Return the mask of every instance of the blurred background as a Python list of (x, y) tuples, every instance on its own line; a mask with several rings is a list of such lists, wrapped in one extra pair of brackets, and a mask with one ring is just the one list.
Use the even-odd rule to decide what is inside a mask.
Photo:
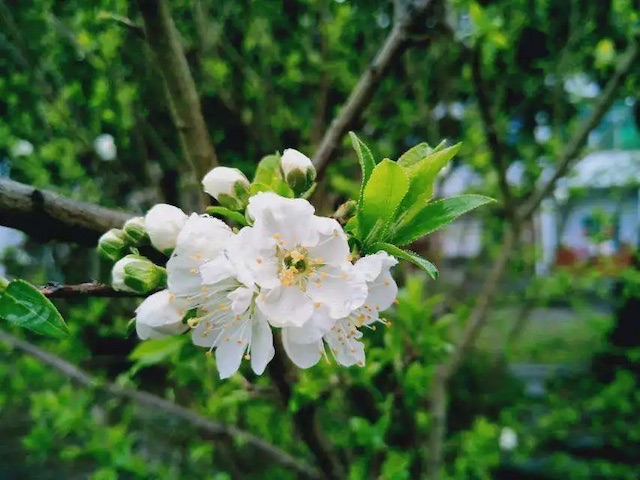
[[(360, 77), (400, 19), (412, 17), (400, 50), (380, 77), (367, 108), (348, 125), (371, 146), (377, 158), (393, 158), (417, 143), (463, 142), (459, 156), (438, 178), (437, 196), (479, 192), (500, 199), (412, 247), (437, 264), (442, 274), (436, 283), (406, 264), (396, 269), (400, 303), (387, 314), (394, 325), (366, 333), (367, 367), (345, 369), (327, 361), (305, 372), (289, 369), (257, 377), (246, 367), (229, 380), (219, 381), (214, 362), (182, 336), (140, 343), (126, 328), (137, 302), (132, 299), (87, 298), (56, 301), (73, 334), (56, 342), (2, 324), (2, 330), (78, 367), (101, 383), (82, 386), (44, 360), (0, 338), (0, 479), (292, 479), (296, 478), (403, 479), (640, 479), (640, 327), (640, 274), (636, 257), (640, 235), (640, 68), (636, 42), (640, 28), (640, 10), (635, 0), (434, 0), (424, 8), (409, 0), (168, 1), (219, 162), (250, 173), (261, 156), (292, 146), (311, 156)], [(0, 0), (0, 176), (73, 198), (140, 214), (159, 201), (196, 209), (199, 188), (180, 143), (158, 65), (146, 37), (138, 3), (121, 0)], [(38, 284), (109, 280), (109, 266), (89, 247), (5, 228), (0, 231), (3, 272)], [(313, 202), (326, 215), (358, 191), (360, 169), (346, 137), (341, 139)], [(292, 455), (308, 466), (297, 470), (243, 435), (207, 430), (169, 408), (182, 405), (196, 418), (233, 425)], [(571, 161), (528, 216), (514, 215), (568, 154)], [(165, 398), (165, 403), (142, 402), (134, 395), (119, 395), (113, 386)], [(460, 352), (454, 371), (444, 382), (437, 372)], [(617, 82), (611, 83), (629, 57), (634, 59)], [(507, 245), (502, 232), (513, 232)]]

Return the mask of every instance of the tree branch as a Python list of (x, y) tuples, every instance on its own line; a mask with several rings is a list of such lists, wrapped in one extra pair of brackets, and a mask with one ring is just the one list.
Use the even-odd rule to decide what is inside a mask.
[(204, 120), (199, 97), (184, 51), (179, 33), (176, 28), (168, 5), (165, 0), (136, 0), (144, 22), (144, 29), (148, 44), (153, 52), (164, 81), (173, 119), (178, 131), (181, 144), (186, 157), (189, 162), (198, 182), (212, 168), (217, 165), (217, 158)]
[(72, 200), (45, 190), (40, 190), (27, 185), (6, 179), (0, 179), (0, 224), (23, 231), (35, 239), (41, 241), (46, 241), (54, 239), (74, 242), (82, 245), (95, 246), (101, 234), (112, 228), (120, 228), (132, 215), (125, 212), (110, 209), (89, 203)]
[(504, 236), (499, 254), (471, 312), (461, 339), (453, 353), (447, 361), (437, 367), (432, 384), (430, 398), (430, 413), (435, 422), (430, 434), (428, 450), (428, 479), (438, 480), (443, 458), (442, 448), (446, 430), (446, 393), (449, 380), (456, 371), (467, 353), (473, 346), (481, 330), (486, 324), (488, 313), (498, 289), (500, 280), (504, 273), (510, 256), (514, 249), (518, 224), (532, 216), (544, 199), (553, 192), (556, 182), (566, 174), (578, 155), (590, 132), (597, 126), (616, 98), (616, 92), (637, 58), (639, 53), (638, 44), (633, 40), (622, 58), (615, 73), (606, 85), (591, 114), (574, 135), (557, 163), (557, 168), (552, 178), (530, 196), (528, 200), (516, 211), (516, 215)]
[(461, 339), (450, 357), (444, 362), (437, 366), (431, 385), (429, 395), (429, 407), (432, 424), (429, 434), (429, 440), (427, 448), (427, 479), (432, 480), (439, 480), (443, 458), (443, 445), (446, 433), (447, 388), (449, 380), (475, 342), (479, 333), (486, 323), (488, 313), (498, 289), (500, 280), (504, 273), (515, 243), (515, 227), (512, 223), (505, 232), (498, 257), (495, 261), (472, 310)]
[(318, 172), (318, 176), (322, 177), (326, 168), (336, 152), (342, 138), (367, 107), (393, 61), (397, 59), (408, 39), (410, 30), (425, 11), (430, 4), (431, 0), (417, 0), (407, 8), (401, 19), (397, 21), (371, 63), (359, 79), (337, 117), (333, 121), (323, 137), (313, 158), (313, 162)]
[(553, 175), (547, 182), (534, 192), (518, 212), (518, 217), (523, 220), (528, 219), (536, 210), (542, 201), (554, 191), (557, 181), (568, 173), (581, 151), (582, 147), (591, 131), (596, 128), (615, 100), (617, 91), (638, 58), (640, 53), (640, 48), (636, 41), (632, 40), (617, 66), (615, 73), (608, 82), (599, 97), (589, 117), (582, 124), (567, 145), (556, 164), (556, 169)]
[(490, 155), (494, 168), (498, 175), (498, 180), (499, 186), (503, 199), (503, 204), (507, 213), (512, 214), (514, 206), (512, 200), (512, 194), (507, 179), (507, 166), (504, 159), (504, 146), (500, 140), (498, 134), (495, 119), (493, 115), (491, 103), (486, 93), (484, 82), (482, 75), (482, 60), (480, 46), (475, 51), (471, 52), (472, 58), (472, 75), (474, 88), (485, 134), (490, 151)]
[(124, 387), (108, 382), (103, 382), (63, 359), (46, 352), (38, 347), (4, 332), (0, 331), (0, 340), (46, 364), (82, 386), (104, 392), (111, 396), (130, 401), (145, 409), (151, 409), (158, 410), (174, 418), (179, 419), (197, 429), (204, 437), (213, 438), (229, 438), (250, 445), (263, 453), (277, 463), (286, 468), (292, 469), (308, 478), (320, 478), (319, 473), (302, 461), (295, 458), (283, 450), (248, 432), (242, 430), (232, 425), (214, 422), (168, 400), (146, 392)]

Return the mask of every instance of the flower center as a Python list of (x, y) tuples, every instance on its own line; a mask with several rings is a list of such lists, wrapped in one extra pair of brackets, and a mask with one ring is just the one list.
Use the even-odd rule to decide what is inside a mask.
[(278, 256), (280, 260), (280, 264), (278, 272), (278, 276), (281, 283), (285, 286), (291, 286), (298, 283), (304, 289), (304, 282), (315, 270), (320, 263), (315, 259), (308, 258), (308, 253), (304, 247), (299, 247), (290, 251), (282, 250), (278, 249)]

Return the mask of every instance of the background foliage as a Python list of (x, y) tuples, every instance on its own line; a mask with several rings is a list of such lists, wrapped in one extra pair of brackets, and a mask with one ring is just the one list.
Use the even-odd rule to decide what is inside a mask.
[[(213, 361), (180, 337), (140, 343), (125, 333), (134, 299), (91, 299), (56, 301), (72, 333), (62, 340), (48, 340), (11, 327), (12, 332), (104, 379), (164, 396), (204, 416), (238, 426), (312, 463), (310, 451), (297, 435), (292, 418), (312, 404), (338, 458), (348, 466), (348, 478), (416, 479), (425, 474), (430, 430), (429, 396), (436, 365), (448, 357), (473, 305), (508, 216), (504, 203), (484, 210), (483, 254), (459, 268), (442, 262), (429, 240), (413, 247), (440, 266), (441, 278), (437, 283), (407, 265), (398, 269), (399, 305), (388, 314), (393, 326), (367, 333), (367, 368), (343, 369), (327, 363), (299, 373), (288, 402), (284, 405), (270, 376), (255, 377), (248, 369), (228, 380), (219, 382)], [(611, 282), (593, 268), (576, 277), (564, 271), (535, 278), (536, 248), (520, 246), (489, 316), (489, 325), (449, 385), (448, 424), (441, 478), (604, 478), (637, 479), (638, 351), (616, 340), (633, 329), (628, 296), (638, 294), (637, 274), (630, 270), (614, 280), (625, 286), (612, 295)], [(533, 190), (544, 167), (539, 158), (556, 159), (594, 99), (568, 92), (566, 81), (584, 76), (602, 86), (611, 76), (625, 48), (638, 33), (638, 7), (630, 0), (456, 0), (434, 2), (411, 36), (407, 51), (393, 64), (362, 119), (353, 128), (373, 148), (376, 158), (394, 158), (420, 141), (462, 143), (455, 165), (467, 165), (483, 179), (469, 191), (500, 198), (499, 177), (491, 161), (497, 147), (488, 141), (479, 104), (488, 97), (504, 163), (521, 160), (524, 180), (512, 190), (516, 200)], [(139, 212), (160, 201), (195, 208), (195, 181), (181, 152), (156, 65), (141, 34), (139, 14), (133, 3), (122, 0), (80, 1), (29, 0), (17, 3), (0, 0), (0, 155), (3, 175), (75, 198)], [(407, 1), (305, 0), (219, 2), (176, 0), (171, 3), (219, 160), (250, 173), (261, 156), (290, 146), (311, 154)], [(68, 379), (0, 341), (0, 472), (4, 478), (274, 478), (297, 478), (294, 474), (241, 442), (205, 438), (165, 413), (70, 384)], [(36, 283), (108, 280), (109, 267), (84, 247), (29, 238), (20, 249), (5, 252), (7, 273)], [(327, 214), (348, 197), (357, 197), (359, 166), (347, 137), (318, 190), (317, 209)], [(531, 362), (567, 366), (567, 375), (557, 375), (542, 396), (530, 396), (512, 366)], [(571, 322), (530, 323), (513, 335), (519, 317), (567, 301), (577, 319)], [(617, 96), (622, 99), (637, 96), (640, 73), (636, 64)], [(111, 135), (118, 151), (115, 159), (105, 160), (95, 142), (103, 134)], [(617, 308), (612, 314), (594, 314), (591, 301), (599, 296)], [(506, 426), (518, 433), (517, 447), (500, 447)], [(548, 135), (542, 142), (534, 131), (547, 126)]]

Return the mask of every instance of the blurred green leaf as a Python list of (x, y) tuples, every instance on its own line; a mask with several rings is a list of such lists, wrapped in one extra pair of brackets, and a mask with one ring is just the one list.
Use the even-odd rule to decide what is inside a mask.
[(0, 318), (43, 335), (56, 338), (66, 337), (69, 333), (68, 328), (55, 306), (34, 286), (23, 280), (14, 280), (7, 287), (0, 299)]
[(147, 366), (157, 364), (170, 359), (179, 352), (188, 337), (182, 336), (169, 336), (163, 338), (147, 340), (138, 344), (128, 357), (132, 360), (135, 360), (138, 366)]

